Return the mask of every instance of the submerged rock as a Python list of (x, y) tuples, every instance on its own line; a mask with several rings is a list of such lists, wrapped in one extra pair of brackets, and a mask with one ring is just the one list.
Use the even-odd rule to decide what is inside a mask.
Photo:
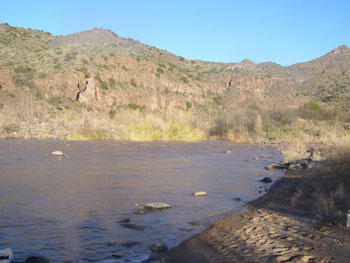
[(145, 229), (145, 227), (141, 225), (137, 225), (128, 223), (122, 223), (121, 226), (123, 226), (125, 228), (137, 230), (141, 231)]
[(168, 249), (168, 248), (165, 244), (161, 242), (156, 242), (158, 243), (155, 243), (149, 247), (150, 250), (157, 253), (161, 253), (167, 251)]
[(146, 208), (152, 210), (157, 210), (171, 208), (171, 205), (170, 204), (162, 203), (148, 203), (143, 206)]
[(207, 192), (203, 191), (197, 191), (199, 192), (194, 192), (192, 195), (195, 197), (202, 197), (207, 195)]
[(44, 257), (36, 256), (30, 256), (32, 257), (28, 257), (24, 263), (50, 263), (50, 260)]
[(129, 248), (136, 245), (140, 245), (142, 243), (137, 241), (132, 241), (130, 242), (126, 242), (121, 244), (121, 246), (128, 248)]
[(241, 201), (241, 198), (239, 197), (237, 197), (233, 200), (237, 201)]
[(118, 222), (121, 223), (128, 223), (132, 220), (129, 218), (124, 218), (126, 219), (122, 219)]
[(271, 178), (269, 177), (265, 177), (261, 180), (260, 181), (260, 182), (269, 183), (273, 182)]

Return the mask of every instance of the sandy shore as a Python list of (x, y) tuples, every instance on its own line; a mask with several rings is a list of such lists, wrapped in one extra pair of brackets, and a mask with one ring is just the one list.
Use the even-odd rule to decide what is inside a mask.
[(247, 212), (237, 216), (229, 215), (213, 224), (209, 229), (199, 234), (168, 251), (167, 256), (150, 262), (185, 263), (228, 262), (329, 262), (350, 262), (350, 230), (344, 227), (321, 224), (317, 218), (304, 211), (293, 209), (290, 205), (289, 197), (298, 187), (299, 179), (303, 176), (307, 176), (308, 171), (304, 170), (297, 172), (289, 172), (272, 186), (268, 193), (256, 200), (249, 203)]

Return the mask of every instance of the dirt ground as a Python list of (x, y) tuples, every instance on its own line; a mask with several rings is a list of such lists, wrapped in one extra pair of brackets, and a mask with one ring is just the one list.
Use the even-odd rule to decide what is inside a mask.
[(229, 215), (213, 224), (209, 229), (199, 234), (168, 251), (167, 255), (155, 262), (180, 263), (233, 262), (296, 262), (300, 263), (315, 262), (350, 262), (350, 230), (342, 226), (336, 226), (329, 224), (321, 223), (319, 219), (306, 211), (299, 211), (293, 208), (286, 202), (288, 195), (297, 188), (299, 179), (308, 172), (289, 172), (272, 186), (268, 193), (256, 200), (248, 204), (248, 211), (240, 215), (235, 216)]

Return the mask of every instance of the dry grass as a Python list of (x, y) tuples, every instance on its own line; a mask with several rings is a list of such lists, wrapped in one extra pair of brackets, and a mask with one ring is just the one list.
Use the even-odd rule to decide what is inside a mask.
[(329, 146), (322, 151), (326, 154), (326, 160), (322, 161), (319, 168), (306, 172), (305, 176), (301, 178), (295, 191), (289, 198), (290, 203), (293, 207), (305, 210), (317, 215), (321, 220), (339, 224), (345, 224), (345, 214), (350, 208), (350, 143), (344, 143), (341, 145), (337, 145)]

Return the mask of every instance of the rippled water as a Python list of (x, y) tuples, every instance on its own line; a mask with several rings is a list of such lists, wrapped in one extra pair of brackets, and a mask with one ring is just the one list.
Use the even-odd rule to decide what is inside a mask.
[[(233, 144), (228, 142), (214, 141), (195, 143), (175, 143), (153, 142), (147, 143), (125, 142), (85, 142), (0, 140), (0, 249), (11, 247), (17, 261), (24, 261), (28, 256), (39, 255), (47, 257), (53, 262), (140, 262), (151, 254), (148, 248), (154, 242), (161, 241), (171, 247), (205, 228), (207, 222), (211, 222), (220, 215), (233, 209), (237, 212), (247, 201), (257, 198), (262, 184), (258, 181), (264, 176), (270, 176), (274, 179), (282, 174), (278, 171), (265, 171), (263, 166), (272, 161), (281, 161), (281, 156), (275, 149)], [(135, 214), (147, 202), (164, 202), (172, 205), (171, 209), (152, 212), (141, 215)], [(133, 224), (145, 226), (144, 230), (126, 229), (118, 221), (129, 217)], [(49, 155), (53, 150), (61, 150), (69, 157), (60, 159)], [(208, 191), (208, 196), (201, 198), (193, 198), (190, 194), (198, 190)], [(224, 150), (231, 150), (233, 154), (223, 154)], [(235, 201), (235, 197), (240, 197), (242, 202)], [(262, 157), (257, 160), (253, 157)]]

